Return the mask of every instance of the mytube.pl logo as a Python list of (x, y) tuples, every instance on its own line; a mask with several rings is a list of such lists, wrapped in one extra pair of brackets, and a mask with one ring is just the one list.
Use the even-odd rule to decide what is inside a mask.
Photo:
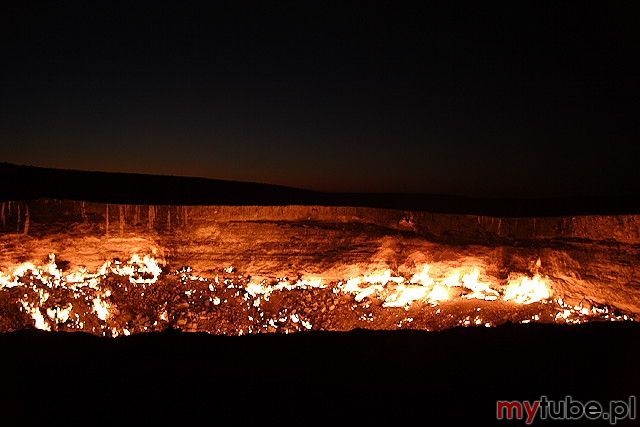
[(560, 400), (552, 400), (545, 396), (541, 396), (538, 400), (528, 401), (512, 401), (500, 400), (496, 402), (496, 416), (498, 420), (524, 420), (526, 424), (531, 424), (536, 420), (604, 420), (613, 425), (622, 420), (636, 420), (636, 396), (632, 395), (626, 400), (612, 400), (606, 404), (593, 400), (583, 402), (568, 396)]

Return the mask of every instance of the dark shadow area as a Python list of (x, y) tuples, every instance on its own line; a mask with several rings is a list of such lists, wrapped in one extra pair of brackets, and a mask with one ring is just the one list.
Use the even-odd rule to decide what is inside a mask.
[[(66, 334), (25, 331), (0, 335), (0, 362), (3, 367), (2, 418), (13, 417), (27, 425), (40, 421), (102, 423), (121, 425), (147, 424), (175, 419), (181, 424), (201, 420), (206, 425), (220, 425), (226, 419), (243, 421), (272, 419), (282, 423), (302, 423), (306, 420), (340, 422), (347, 420), (420, 420), (420, 424), (429, 425), (435, 420), (474, 420), (474, 425), (495, 421), (496, 400), (536, 399), (542, 395), (557, 399), (568, 395), (584, 400), (625, 399), (638, 392), (640, 368), (636, 358), (640, 349), (640, 324), (607, 322), (574, 326), (539, 324), (510, 325), (494, 328), (459, 328), (436, 333), (409, 331), (355, 331), (348, 333), (305, 333), (293, 335), (259, 335), (239, 337), (213, 336), (172, 332), (110, 339), (81, 334)], [(501, 425), (524, 425), (501, 421)]]
[(640, 197), (577, 197), (528, 199), (508, 198), (477, 198), (442, 195), (386, 193), (326, 193), (281, 186), (200, 178), (119, 173), (94, 172), (54, 169), (0, 163), (0, 200), (24, 200), (49, 198), (109, 203), (139, 204), (190, 205), (312, 205), (366, 207), (425, 211), (439, 213), (467, 214), (512, 217), (605, 214), (629, 214), (640, 213)]

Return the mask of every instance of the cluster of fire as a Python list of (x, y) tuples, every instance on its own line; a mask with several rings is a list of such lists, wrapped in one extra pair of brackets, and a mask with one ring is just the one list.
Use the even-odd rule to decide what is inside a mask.
[[(640, 293), (636, 267), (639, 256), (637, 245), (639, 220), (634, 217), (602, 217), (507, 219), (409, 213), (374, 209), (305, 207), (166, 207), (114, 206), (76, 202), (40, 201), (25, 203), (6, 203), (1, 206), (3, 232), (0, 236), (0, 332), (33, 327), (50, 331), (80, 331), (109, 336), (175, 329), (233, 335), (314, 330), (344, 331), (356, 328), (437, 330), (457, 326), (493, 326), (508, 322), (545, 322), (578, 323), (589, 321), (637, 320), (640, 313)], [(599, 239), (602, 225), (609, 225), (610, 239)], [(517, 235), (531, 229), (526, 239)], [(543, 234), (555, 230), (555, 238)]]

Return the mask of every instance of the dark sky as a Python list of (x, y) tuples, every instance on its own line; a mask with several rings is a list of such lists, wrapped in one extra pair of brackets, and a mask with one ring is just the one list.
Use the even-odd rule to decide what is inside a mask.
[(36, 4), (20, 1), (11, 6), (3, 4), (0, 85), (0, 160), (38, 166), (183, 175), (264, 182), (335, 191), (422, 192), (473, 195), (542, 196), (576, 194), (640, 194), (640, 125), (639, 18), (636, 12), (606, 1), (584, 10), (586, 2), (451, 2), (436, 3), (260, 2), (66, 2)]

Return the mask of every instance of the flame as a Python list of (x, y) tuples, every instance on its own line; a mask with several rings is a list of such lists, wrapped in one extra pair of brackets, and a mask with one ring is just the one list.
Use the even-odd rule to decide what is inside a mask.
[(393, 276), (391, 269), (387, 269), (382, 271), (376, 272), (360, 277), (355, 277), (348, 279), (346, 283), (343, 287), (344, 292), (355, 294), (354, 300), (360, 302), (366, 298), (383, 291), (388, 283), (402, 284), (405, 280), (402, 276)]
[(532, 279), (526, 276), (520, 276), (509, 281), (507, 286), (504, 291), (503, 299), (506, 301), (512, 301), (519, 304), (529, 304), (540, 301), (549, 299), (551, 297), (552, 293), (550, 288), (544, 279), (539, 275), (535, 275)]
[(429, 272), (432, 267), (428, 264), (424, 264), (419, 272), (415, 273), (410, 280), (411, 283), (416, 284), (420, 284), (424, 286), (430, 286), (434, 284), (434, 280), (430, 276)]
[[(532, 276), (512, 273), (506, 283), (490, 275), (479, 265), (451, 265), (444, 263), (433, 264), (425, 263), (400, 273), (391, 269), (369, 270), (364, 274), (343, 280), (328, 280), (321, 275), (301, 276), (295, 280), (276, 278), (253, 281), (250, 275), (239, 275), (232, 266), (227, 266), (212, 278), (198, 276), (188, 266), (173, 272), (162, 270), (164, 262), (149, 255), (132, 254), (128, 261), (108, 260), (93, 272), (82, 267), (68, 272), (61, 271), (57, 264), (55, 255), (51, 254), (43, 265), (27, 262), (17, 265), (8, 272), (0, 271), (0, 292), (20, 292), (15, 297), (23, 312), (30, 317), (35, 328), (49, 331), (61, 328), (83, 329), (85, 324), (91, 325), (92, 330), (115, 336), (138, 332), (131, 323), (117, 325), (118, 300), (105, 282), (108, 277), (120, 278), (129, 285), (118, 288), (120, 292), (129, 292), (132, 285), (141, 295), (165, 276), (174, 274), (183, 286), (192, 286), (180, 290), (179, 294), (189, 299), (205, 297), (217, 310), (226, 307), (228, 299), (238, 295), (253, 311), (248, 320), (257, 322), (257, 329), (290, 331), (313, 329), (312, 318), (305, 318), (301, 312), (280, 312), (272, 318), (266, 318), (261, 302), (268, 302), (272, 294), (329, 288), (331, 299), (346, 295), (362, 307), (374, 306), (392, 310), (422, 310), (426, 305), (444, 307), (466, 300), (481, 300), (483, 305), (498, 300), (511, 304), (526, 305), (553, 302), (558, 308), (551, 320), (579, 324), (584, 318), (595, 317), (612, 320), (628, 319), (612, 313), (607, 307), (569, 306), (562, 299), (550, 300), (553, 294), (550, 280), (537, 273), (541, 266), (536, 264), (536, 275)], [(176, 321), (180, 327), (187, 323), (165, 303), (155, 309), (156, 317), (154, 325), (161, 321), (164, 326)], [(495, 324), (475, 313), (458, 320), (461, 326), (491, 326)], [(361, 321), (373, 321), (373, 313), (358, 313)], [(414, 316), (396, 323), (404, 328), (413, 322)], [(60, 303), (60, 292), (65, 292), (74, 299)], [(521, 322), (540, 321), (542, 316), (535, 314)], [(205, 282), (197, 290), (193, 283)], [(250, 327), (241, 333), (250, 333), (255, 330)], [(87, 316), (94, 316), (87, 324)]]
[(350, 278), (346, 283), (343, 288), (344, 292), (355, 294), (354, 299), (359, 302), (372, 295), (383, 290), (385, 288), (380, 284), (370, 284), (367, 286), (361, 286), (363, 283), (363, 279), (359, 277), (354, 278)]
[(472, 291), (471, 293), (464, 295), (464, 298), (470, 299), (493, 300), (498, 299), (499, 294), (496, 290), (492, 289), (489, 283), (481, 282), (479, 280), (479, 275), (480, 273), (478, 268), (473, 268), (472, 272), (464, 275), (461, 281), (461, 285), (465, 288)]
[(443, 284), (435, 284), (428, 296), (428, 299), (433, 302), (445, 301), (450, 299), (450, 291), (449, 287)]
[(34, 322), (34, 326), (35, 328), (47, 331), (52, 331), (50, 326), (42, 314), (40, 308), (31, 306), (28, 302), (21, 301), (22, 306), (25, 312), (26, 312), (33, 318)]
[(432, 267), (428, 264), (424, 264), (419, 271), (411, 277), (409, 285), (399, 284), (395, 291), (383, 302), (383, 307), (403, 307), (408, 308), (416, 301), (426, 301), (432, 304), (437, 304), (438, 302), (448, 300), (450, 296), (449, 288), (446, 284), (438, 283), (431, 277), (429, 272)]
[(72, 288), (69, 284), (95, 285), (98, 281), (94, 280), (111, 273), (121, 276), (126, 276), (132, 284), (155, 284), (163, 271), (157, 260), (148, 254), (141, 258), (138, 254), (133, 254), (127, 263), (123, 264), (119, 261), (107, 261), (100, 267), (96, 273), (88, 273), (84, 267), (65, 275), (57, 268), (55, 254), (50, 254), (48, 263), (39, 268), (31, 262), (27, 262), (20, 264), (9, 274), (0, 271), (0, 288), (10, 288), (22, 285), (21, 281), (28, 273), (44, 284), (50, 286), (62, 286)]
[(64, 323), (68, 321), (71, 312), (74, 306), (70, 303), (63, 308), (58, 307), (48, 308), (46, 311), (49, 318), (57, 323)]
[(286, 278), (278, 280), (275, 285), (268, 284), (265, 280), (259, 283), (251, 282), (245, 286), (245, 292), (252, 297), (264, 296), (266, 300), (275, 291), (289, 291), (298, 289), (325, 288), (322, 278), (316, 277), (308, 277), (302, 278), (293, 283), (289, 282)]
[[(131, 283), (134, 284), (152, 284), (156, 283), (162, 271), (162, 270), (157, 261), (153, 257), (146, 255), (142, 258), (137, 254), (133, 254), (128, 263), (124, 265), (117, 261), (111, 268), (112, 272), (121, 276), (128, 276)], [(103, 265), (104, 269), (109, 268), (111, 264)]]
[(410, 306), (415, 301), (426, 299), (431, 289), (427, 286), (417, 285), (408, 285), (400, 284), (397, 288), (395, 292), (390, 295), (383, 303), (383, 307), (403, 307)]
[(499, 299), (499, 292), (491, 287), (492, 283), (479, 281), (480, 271), (478, 267), (473, 267), (470, 272), (464, 273), (465, 268), (458, 268), (453, 270), (449, 275), (442, 279), (435, 279), (431, 277), (430, 272), (431, 266), (428, 264), (424, 264), (419, 271), (412, 276), (409, 283), (420, 285), (401, 285), (385, 300), (384, 307), (405, 307), (410, 305), (415, 301), (426, 301), (433, 304), (451, 299), (451, 287), (460, 287), (472, 291), (462, 296), (463, 298), (470, 299), (477, 299), (490, 301)]
[(110, 304), (106, 301), (103, 300), (98, 296), (92, 300), (93, 304), (93, 309), (96, 314), (101, 321), (106, 321), (110, 314)]

